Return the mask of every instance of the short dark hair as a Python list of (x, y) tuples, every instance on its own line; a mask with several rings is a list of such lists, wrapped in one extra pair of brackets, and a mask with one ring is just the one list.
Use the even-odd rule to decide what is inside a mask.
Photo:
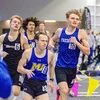
[(44, 24), (45, 26), (45, 22), (41, 21), (40, 20), (39, 25), (42, 24)]
[(34, 39), (35, 40), (39, 40), (39, 36), (42, 35), (46, 35), (48, 38), (49, 41), (49, 36), (43, 32), (39, 32), (35, 34)]
[(34, 22), (35, 26), (36, 27), (37, 27), (40, 21), (39, 22), (38, 18), (34, 17), (28, 17), (30, 18), (26, 18), (23, 22), (23, 23), (22, 27), (26, 30), (27, 29), (26, 26), (27, 26), (29, 22)]

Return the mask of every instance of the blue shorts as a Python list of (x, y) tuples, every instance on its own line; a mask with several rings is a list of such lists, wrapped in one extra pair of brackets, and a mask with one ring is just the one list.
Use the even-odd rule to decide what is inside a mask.
[(7, 67), (4, 62), (0, 62), (0, 97), (3, 98), (8, 98), (10, 96), (12, 88), (11, 89), (12, 85), (12, 81), (9, 74), (7, 70)]

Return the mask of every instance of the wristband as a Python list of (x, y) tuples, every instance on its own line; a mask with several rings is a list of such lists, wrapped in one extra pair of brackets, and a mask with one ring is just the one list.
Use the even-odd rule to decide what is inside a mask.
[(48, 79), (51, 80), (53, 83), (54, 79), (52, 78)]

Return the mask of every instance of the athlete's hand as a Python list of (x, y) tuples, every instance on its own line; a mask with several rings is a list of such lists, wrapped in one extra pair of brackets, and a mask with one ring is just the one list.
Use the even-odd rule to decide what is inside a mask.
[(54, 49), (54, 45), (50, 44), (48, 44), (48, 48), (50, 51), (53, 47)]
[(70, 42), (74, 42), (72, 43), (77, 44), (77, 41), (75, 37), (71, 37), (70, 40)]
[(9, 55), (7, 52), (3, 51), (0, 55), (4, 58), (8, 55)]
[(34, 76), (35, 76), (35, 73), (34, 75), (33, 70), (30, 70), (26, 69), (26, 73), (28, 77), (28, 79)]
[(49, 81), (48, 85), (50, 89), (50, 92), (53, 93), (54, 87), (54, 85), (52, 81)]

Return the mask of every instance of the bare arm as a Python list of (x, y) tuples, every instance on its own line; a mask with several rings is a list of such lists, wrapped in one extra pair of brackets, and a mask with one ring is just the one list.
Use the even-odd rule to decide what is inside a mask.
[(2, 35), (0, 35), (0, 48), (3, 43), (5, 36), (7, 33), (6, 33)]
[(21, 36), (22, 38), (22, 48), (25, 50), (30, 48), (30, 46), (29, 46), (27, 38), (23, 35)]
[[(84, 54), (89, 55), (90, 54), (90, 48), (88, 43), (87, 36), (86, 32), (81, 30), (79, 31), (79, 38), (82, 41), (82, 44), (79, 42), (74, 37), (71, 38), (71, 41), (74, 42), (78, 47)], [(83, 44), (83, 45), (82, 45)]]
[[(53, 92), (54, 89), (53, 80), (54, 79), (54, 56), (52, 52), (50, 52), (50, 58), (49, 59), (50, 59), (50, 63), (49, 63), (49, 76), (51, 80), (49, 80), (49, 87), (50, 87), (50, 91)], [(51, 58), (51, 59), (50, 59)]]
[(22, 74), (25, 74), (27, 70), (23, 67), (26, 65), (26, 64), (28, 60), (27, 55), (27, 51), (24, 51), (22, 57), (19, 62), (17, 70), (19, 72)]
[(46, 32), (49, 37), (50, 39), (51, 37), (51, 35), (49, 31), (46, 31)]
[[(2, 48), (2, 46), (5, 36), (7, 33), (6, 33), (2, 35), (0, 35), (0, 48)], [(3, 58), (7, 56), (9, 54), (7, 52), (3, 51), (1, 52), (0, 53), (0, 54)]]
[(90, 53), (90, 49), (89, 44), (87, 39), (87, 35), (86, 32), (81, 30), (80, 32), (82, 33), (80, 34), (82, 38), (81, 38), (83, 45), (78, 44), (80, 45), (77, 45), (84, 54), (89, 55)]
[(20, 60), (18, 66), (17, 71), (22, 74), (27, 74), (28, 78), (31, 78), (34, 74), (32, 70), (25, 69), (24, 66), (26, 65), (27, 61), (29, 61), (31, 55), (31, 51), (28, 49), (29, 50), (25, 50), (23, 54), (21, 59)]
[(54, 36), (50, 39), (49, 44), (49, 49), (54, 48), (55, 43), (59, 41), (60, 33), (61, 35), (62, 28), (58, 28), (56, 31)]
[(52, 52), (50, 52), (51, 58), (51, 60), (49, 64), (50, 65), (49, 68), (49, 77), (54, 79), (54, 56)]

